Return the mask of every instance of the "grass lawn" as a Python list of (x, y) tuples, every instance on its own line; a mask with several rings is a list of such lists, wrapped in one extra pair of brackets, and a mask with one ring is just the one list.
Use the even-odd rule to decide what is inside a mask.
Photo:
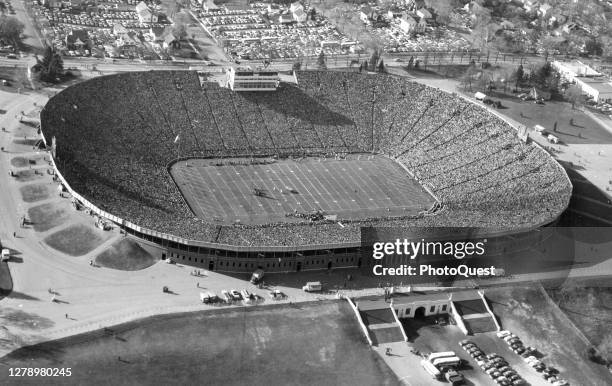
[(63, 253), (73, 256), (81, 256), (93, 250), (105, 241), (109, 236), (104, 237), (103, 231), (99, 230), (95, 228), (83, 225), (74, 225), (67, 228), (47, 236), (44, 241), (51, 247)]
[[(24, 365), (39, 367), (57, 366), (73, 368), (73, 377), (61, 379), (63, 384), (182, 384), (233, 385), (399, 385), (398, 380), (382, 360), (368, 345), (347, 302), (336, 301), (292, 305), (255, 307), (154, 317), (114, 327), (106, 333), (101, 331), (20, 349), (0, 359), (8, 367)], [(0, 371), (0, 383), (10, 380), (6, 371)]]
[(0, 262), (0, 300), (6, 296), (12, 291), (13, 285), (8, 265), (6, 262)]
[(12, 141), (14, 142), (13, 143), (20, 145), (24, 145), (32, 147), (33, 146), (38, 142), (38, 139), (16, 139)]
[(21, 187), (20, 190), (22, 197), (25, 202), (34, 202), (46, 199), (50, 196), (50, 190), (48, 184), (34, 184)]
[(11, 161), (11, 165), (14, 167), (24, 167), (28, 166), (29, 162), (29, 161), (27, 158), (23, 157), (14, 157)]
[[(556, 101), (548, 101), (543, 105), (536, 104), (531, 101), (522, 101), (514, 96), (508, 97), (503, 97), (494, 94), (490, 96), (494, 99), (501, 99), (504, 107), (499, 112), (532, 129), (534, 125), (539, 124), (545, 127), (547, 131), (560, 138), (561, 142), (567, 144), (612, 144), (612, 134), (589, 117), (582, 110), (572, 109), (571, 103)], [(553, 131), (555, 123), (557, 123), (557, 132)]]
[(157, 259), (150, 254), (145, 250), (136, 242), (130, 239), (123, 239), (113, 244), (109, 249), (108, 249), (97, 256), (94, 262), (103, 267), (121, 270), (130, 271), (138, 270), (150, 267), (157, 262)]
[(28, 219), (33, 225), (35, 231), (39, 232), (43, 232), (62, 224), (67, 220), (69, 216), (68, 212), (69, 204), (65, 203), (59, 204), (55, 204), (47, 203), (49, 204), (44, 204), (33, 207), (28, 210)]
[(548, 294), (552, 297), (562, 310), (585, 335), (595, 347), (597, 347), (612, 360), (612, 336), (610, 333), (610, 326), (612, 323), (612, 279), (603, 279), (598, 281), (592, 280), (574, 280), (567, 282), (561, 287), (557, 288), (547, 289)]
[(14, 173), (16, 180), (20, 182), (27, 182), (42, 178), (42, 176), (40, 173), (45, 173), (42, 170), (39, 174), (35, 174), (35, 170), (25, 169), (27, 170), (23, 170), (15, 172)]
[(0, 69), (0, 79), (4, 79), (9, 81), (10, 86), (0, 86), (0, 90), (8, 92), (16, 92), (16, 89), (19, 88), (31, 87), (27, 79), (26, 69), (19, 67), (16, 68), (12, 66), (8, 67), (2, 66)]
[(515, 334), (527, 345), (533, 346), (543, 355), (541, 359), (544, 363), (555, 367), (561, 372), (561, 376), (569, 381), (573, 385), (605, 385), (610, 384), (611, 375), (605, 367), (589, 361), (586, 355), (589, 345), (581, 339), (575, 328), (565, 315), (548, 300), (546, 295), (535, 286), (517, 287), (501, 288), (485, 292), (494, 313), (498, 316), (502, 329), (507, 329)]

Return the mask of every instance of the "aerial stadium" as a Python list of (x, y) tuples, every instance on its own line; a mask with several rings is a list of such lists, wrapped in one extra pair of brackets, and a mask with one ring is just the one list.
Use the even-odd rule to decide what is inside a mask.
[(71, 86), (50, 99), (40, 114), (43, 139), (51, 151), (56, 174), (73, 198), (97, 216), (110, 220), (132, 235), (159, 248), (160, 256), (217, 271), (247, 272), (258, 266), (277, 273), (360, 265), (361, 232), (362, 227), (468, 227), (482, 229), (481, 235), (518, 233), (552, 224), (568, 206), (572, 186), (563, 168), (543, 149), (519, 136), (515, 127), (478, 105), (457, 95), (391, 75), (325, 71), (300, 71), (280, 80), (277, 74), (229, 70), (225, 81), (210, 81), (196, 71), (157, 71), (126, 73), (100, 77)]

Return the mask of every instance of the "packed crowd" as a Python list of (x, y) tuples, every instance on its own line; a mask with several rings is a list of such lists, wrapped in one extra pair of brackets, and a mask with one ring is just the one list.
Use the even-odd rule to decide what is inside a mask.
[[(130, 73), (96, 78), (69, 88), (52, 98), (41, 113), (42, 129), (46, 138), (57, 137), (58, 168), (73, 188), (101, 209), (145, 228), (190, 239), (230, 244), (267, 246), (305, 244), (329, 244), (359, 241), (361, 226), (453, 226), (490, 227), (506, 230), (546, 223), (555, 219), (568, 203), (571, 187), (561, 168), (540, 148), (520, 142), (510, 126), (480, 107), (454, 95), (394, 76), (330, 72), (298, 72), (298, 85), (284, 84), (274, 93), (236, 93), (212, 84), (202, 89), (195, 71)], [(277, 223), (262, 225), (223, 225), (194, 218), (167, 170), (172, 160), (189, 157), (272, 156), (303, 156), (373, 151), (395, 159), (441, 201), (436, 214), (343, 221), (342, 227), (332, 221)]]

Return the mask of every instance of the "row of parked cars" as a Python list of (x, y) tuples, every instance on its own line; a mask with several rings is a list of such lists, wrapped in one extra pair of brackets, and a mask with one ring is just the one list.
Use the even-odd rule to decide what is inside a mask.
[(517, 374), (517, 373), (508, 363), (503, 357), (495, 353), (485, 354), (474, 342), (467, 340), (463, 340), (458, 343), (476, 362), (482, 370), (486, 372), (499, 386), (517, 386), (526, 384), (525, 380)]
[(507, 330), (497, 332), (497, 336), (506, 342), (514, 353), (521, 356), (525, 362), (537, 371), (542, 374), (542, 377), (554, 386), (569, 386), (569, 382), (559, 376), (558, 370), (545, 364), (537, 358), (538, 352), (536, 349), (530, 346), (525, 346), (519, 337)]
[[(247, 304), (255, 303), (260, 300), (259, 296), (245, 289), (240, 291), (233, 289), (231, 290), (222, 290), (220, 296), (213, 292), (200, 292), (200, 300), (202, 303), (209, 304), (221, 303), (234, 304), (241, 301)], [(279, 290), (270, 290), (269, 295), (272, 300), (283, 300), (288, 296)]]

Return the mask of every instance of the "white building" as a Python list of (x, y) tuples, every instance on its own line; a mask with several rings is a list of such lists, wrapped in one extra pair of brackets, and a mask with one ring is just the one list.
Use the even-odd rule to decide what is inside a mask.
[(298, 8), (297, 10), (293, 12), (293, 18), (294, 18), (296, 22), (301, 23), (305, 22), (307, 18), (306, 12), (305, 12), (303, 8)]
[(155, 23), (159, 20), (158, 19), (157, 15), (153, 13), (149, 7), (144, 2), (140, 2), (140, 3), (136, 5), (135, 10), (138, 16), (140, 23)]
[(592, 98), (596, 103), (604, 102), (608, 102), (612, 101), (612, 83), (607, 81), (602, 78), (576, 77), (576, 84), (582, 89), (582, 93)]
[(290, 10), (293, 14), (294, 13), (299, 9), (301, 9), (303, 12), (304, 8), (303, 5), (299, 2), (295, 2), (290, 5)]
[(432, 19), (432, 15), (427, 9), (423, 8), (420, 9), (416, 11), (416, 15), (422, 19), (428, 20)]
[(254, 71), (250, 69), (234, 69), (233, 67), (226, 70), (226, 79), (227, 87), (234, 91), (275, 91), (279, 84), (280, 78), (277, 71)]
[(421, 18), (418, 22), (411, 15), (405, 15), (400, 18), (400, 22), (399, 26), (402, 31), (406, 33), (420, 33), (424, 32), (427, 26), (425, 20)]
[(587, 65), (577, 60), (567, 62), (555, 61), (552, 62), (552, 67), (560, 74), (561, 78), (569, 82), (574, 83), (577, 76), (586, 77), (596, 77), (602, 75)]

